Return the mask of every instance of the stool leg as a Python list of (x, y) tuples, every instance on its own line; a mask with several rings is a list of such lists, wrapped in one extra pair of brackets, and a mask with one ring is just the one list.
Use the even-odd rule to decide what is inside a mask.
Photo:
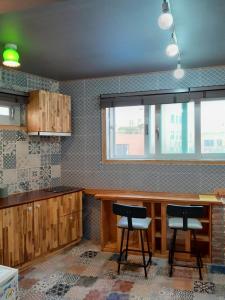
[(152, 251), (151, 253), (149, 243), (148, 234), (148, 230), (145, 230), (146, 239), (147, 243), (148, 251), (150, 263), (151, 265)]
[(201, 281), (202, 279), (202, 271), (201, 273), (202, 262), (199, 250), (197, 247), (197, 242), (195, 230), (191, 231), (193, 232), (194, 240), (194, 246), (196, 258), (196, 262), (199, 270), (199, 277)]
[(171, 246), (170, 259), (169, 257), (170, 261), (170, 269), (169, 276), (172, 277), (173, 269), (173, 264), (175, 249), (176, 239), (177, 229), (174, 229), (173, 237)]
[(129, 238), (129, 234), (130, 230), (128, 229), (127, 235), (126, 248), (125, 260), (127, 261), (128, 255), (128, 250)]
[(120, 263), (122, 258), (123, 248), (124, 234), (125, 230), (123, 227), (122, 232), (121, 242), (120, 249), (120, 255), (118, 261), (118, 275), (120, 272)]
[(140, 230), (141, 245), (142, 254), (143, 260), (143, 265), (145, 274), (145, 278), (147, 278), (147, 272), (146, 268), (145, 255), (144, 250), (145, 252), (144, 247), (144, 243), (142, 234), (142, 230)]

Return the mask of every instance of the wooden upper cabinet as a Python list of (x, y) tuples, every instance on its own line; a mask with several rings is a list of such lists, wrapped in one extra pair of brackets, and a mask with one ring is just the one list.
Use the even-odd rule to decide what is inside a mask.
[(62, 94), (56, 93), (41, 90), (37, 91), (30, 92), (27, 114), (27, 125), (29, 133), (44, 135), (52, 135), (56, 134), (60, 135), (67, 134), (71, 133), (71, 97)]

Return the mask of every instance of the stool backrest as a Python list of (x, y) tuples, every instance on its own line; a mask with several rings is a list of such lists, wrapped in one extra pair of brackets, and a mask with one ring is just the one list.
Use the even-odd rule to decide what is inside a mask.
[(135, 206), (125, 205), (114, 203), (113, 204), (113, 213), (120, 216), (127, 217), (128, 221), (128, 229), (133, 231), (132, 218), (142, 218), (142, 219), (146, 218), (147, 214), (147, 210), (146, 207), (140, 206)]
[(169, 204), (168, 206), (167, 204), (167, 216), (172, 217), (179, 217), (183, 219), (183, 230), (187, 230), (187, 219), (190, 218), (200, 218), (204, 216), (204, 207), (202, 206), (189, 206), (173, 205)]

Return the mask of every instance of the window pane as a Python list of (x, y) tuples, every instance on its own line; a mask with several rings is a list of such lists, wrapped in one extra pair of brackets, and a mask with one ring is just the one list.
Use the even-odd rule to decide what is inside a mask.
[(5, 116), (9, 116), (9, 107), (4, 106), (0, 106), (0, 115)]
[(114, 108), (115, 112), (115, 155), (120, 156), (143, 156), (145, 153), (144, 145), (145, 135), (145, 130), (144, 106), (136, 106), (132, 107), (118, 107)]
[(205, 101), (201, 102), (201, 151), (203, 154), (212, 153), (225, 153), (225, 100), (221, 100), (217, 101)]
[(170, 104), (161, 105), (161, 153), (166, 154), (177, 154), (194, 153), (194, 142), (195, 138), (194, 131), (194, 105), (193, 101), (188, 103), (184, 103)]

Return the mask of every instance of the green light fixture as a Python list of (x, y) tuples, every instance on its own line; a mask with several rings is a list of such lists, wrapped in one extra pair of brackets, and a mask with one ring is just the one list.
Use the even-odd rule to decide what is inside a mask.
[(18, 67), (20, 66), (20, 62), (19, 61), (20, 57), (18, 52), (17, 50), (17, 46), (14, 44), (6, 44), (3, 53), (3, 65), (7, 66), (8, 67)]

